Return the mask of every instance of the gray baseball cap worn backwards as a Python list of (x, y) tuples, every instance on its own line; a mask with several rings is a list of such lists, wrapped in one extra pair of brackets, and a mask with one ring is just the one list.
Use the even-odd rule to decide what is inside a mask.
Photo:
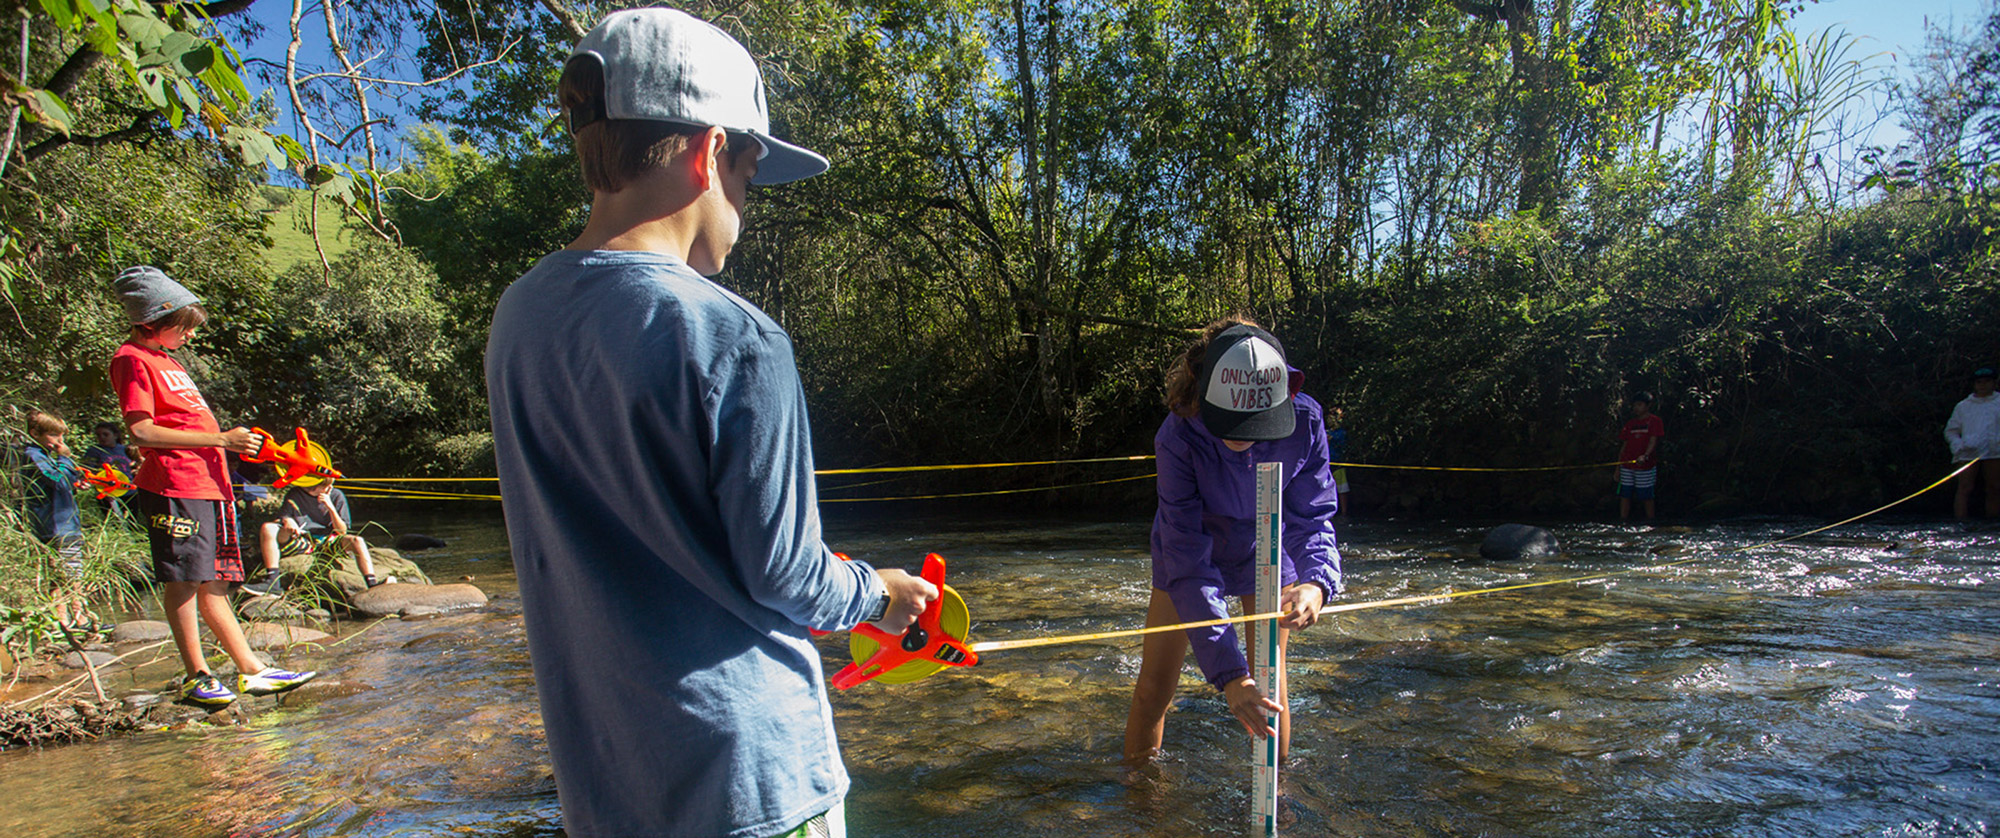
[(575, 47), (570, 57), (591, 56), (602, 65), (605, 85), (605, 118), (662, 121), (702, 127), (713, 126), (754, 136), (762, 145), (755, 185), (779, 184), (826, 172), (828, 161), (819, 154), (771, 136), (763, 79), (753, 57), (739, 42), (718, 27), (675, 9), (654, 7), (615, 12), (602, 19)]

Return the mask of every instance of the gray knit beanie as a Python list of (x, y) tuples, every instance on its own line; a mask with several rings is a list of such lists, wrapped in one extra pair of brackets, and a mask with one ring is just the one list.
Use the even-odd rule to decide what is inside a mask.
[(124, 305), (130, 321), (134, 325), (149, 323), (189, 305), (199, 304), (200, 300), (193, 293), (158, 269), (150, 266), (135, 266), (126, 269), (115, 279), (114, 286)]

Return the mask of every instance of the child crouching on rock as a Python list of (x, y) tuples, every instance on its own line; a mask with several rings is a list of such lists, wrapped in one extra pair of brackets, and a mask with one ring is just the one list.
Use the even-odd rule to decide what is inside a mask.
[(279, 566), (281, 558), (304, 554), (332, 538), (353, 558), (366, 586), (372, 589), (383, 582), (377, 578), (368, 545), (362, 537), (348, 531), (351, 518), (346, 495), (334, 485), (334, 478), (301, 477), (286, 493), (277, 519), (261, 525), (259, 535), (260, 554), (267, 577), (263, 582), (243, 585), (242, 590), (256, 596), (280, 597), (284, 590)]

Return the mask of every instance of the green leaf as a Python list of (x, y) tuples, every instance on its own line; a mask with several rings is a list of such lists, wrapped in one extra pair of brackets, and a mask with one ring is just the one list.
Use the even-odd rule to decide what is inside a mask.
[(291, 162), (298, 163), (305, 163), (308, 159), (308, 154), (304, 147), (295, 139), (288, 135), (279, 134), (273, 136), (274, 143), (284, 151)]
[(80, 13), (90, 18), (96, 25), (108, 28), (116, 28), (116, 18), (109, 6), (99, 0), (81, 0), (81, 4), (74, 6)]
[(129, 13), (117, 16), (118, 26), (141, 52), (159, 52), (162, 44), (170, 35), (177, 34), (168, 24), (150, 15)]
[(74, 113), (60, 97), (48, 90), (35, 90), (34, 96), (39, 107), (36, 119), (67, 135), (75, 121)]
[(258, 166), (266, 156), (264, 148), (258, 142), (265, 139), (263, 132), (253, 129), (233, 125), (224, 128), (222, 135), (223, 144), (234, 152), (246, 166)]
[(192, 34), (182, 31), (170, 31), (160, 40), (156, 49), (159, 53), (173, 60), (179, 60), (183, 54), (202, 42)]
[(280, 148), (276, 141), (277, 137), (269, 134), (262, 134), (260, 147), (264, 155), (264, 163), (270, 167), (281, 168), (286, 167), (289, 163), (289, 158), (286, 152)]
[(215, 47), (207, 41), (199, 41), (179, 54), (179, 63), (189, 76), (200, 76), (214, 64), (217, 57)]
[(201, 103), (198, 93), (192, 84), (184, 79), (176, 78), (174, 82), (175, 90), (181, 109), (191, 112), (198, 111)]
[(141, 68), (136, 75), (139, 87), (156, 109), (165, 110), (169, 108), (169, 102), (166, 95), (167, 76), (157, 68)]
[(72, 3), (67, 0), (40, 0), (40, 6), (63, 30), (75, 30), (78, 26), (79, 16), (74, 9)]
[[(351, 206), (353, 202), (354, 180), (350, 177), (336, 175), (314, 186), (314, 192), (322, 196), (336, 200), (344, 205)], [(327, 171), (326, 167), (321, 167), (321, 171)]]
[(118, 56), (120, 44), (115, 27), (97, 23), (84, 30), (83, 37), (86, 43), (99, 52), (108, 56)]
[(218, 96), (229, 104), (232, 111), (247, 106), (252, 98), (240, 77), (228, 61), (218, 61), (211, 64), (201, 77)]

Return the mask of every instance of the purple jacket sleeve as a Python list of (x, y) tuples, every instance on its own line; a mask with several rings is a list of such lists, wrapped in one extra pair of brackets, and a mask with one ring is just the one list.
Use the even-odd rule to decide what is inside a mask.
[(1328, 602), (1345, 588), (1333, 522), (1338, 500), (1337, 486), (1331, 473), (1329, 447), (1322, 414), (1315, 409), (1309, 413), (1311, 424), (1306, 450), (1298, 471), (1285, 486), (1283, 535), (1285, 558), (1293, 564), (1292, 581), (1319, 584)]
[[(1153, 584), (1168, 594), (1182, 623), (1228, 617), (1223, 577), (1213, 562), (1214, 537), (1205, 528), (1204, 506), (1196, 476), (1193, 451), (1177, 431), (1175, 418), (1170, 417), (1156, 438), (1158, 503), (1153, 536)], [(1232, 625), (1187, 630), (1196, 659), (1208, 681), (1219, 688), (1230, 681), (1248, 674), (1248, 665)]]

